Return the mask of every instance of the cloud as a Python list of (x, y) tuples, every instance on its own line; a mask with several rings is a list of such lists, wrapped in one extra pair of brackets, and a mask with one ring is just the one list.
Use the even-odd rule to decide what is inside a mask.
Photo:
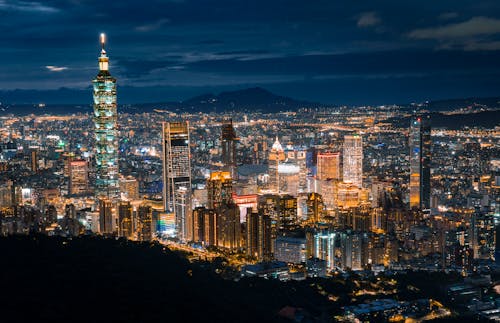
[(360, 14), (357, 18), (357, 26), (361, 28), (375, 26), (380, 24), (381, 20), (377, 13), (372, 11), (373, 12), (364, 12)]
[(491, 35), (500, 33), (500, 20), (486, 17), (478, 16), (480, 17), (474, 17), (467, 21), (435, 27), (413, 30), (407, 35), (411, 38), (416, 39), (432, 39), (441, 40), (463, 38), (467, 38), (485, 35)]
[(170, 20), (166, 18), (162, 19), (161, 19), (151, 24), (147, 24), (139, 26), (136, 27), (135, 30), (141, 32), (147, 32), (157, 30), (161, 28), (164, 25), (170, 22)]
[(68, 67), (62, 67), (58, 66), (48, 65), (49, 66), (45, 66), (45, 68), (52, 72), (60, 72), (68, 69)]
[(466, 43), (464, 47), (464, 50), (472, 51), (479, 50), (490, 50), (494, 51), (496, 50), (500, 50), (500, 41), (493, 41), (489, 42), (474, 42)]
[(0, 0), (0, 10), (9, 11), (37, 12), (44, 13), (54, 13), (59, 11), (59, 9), (52, 7), (44, 5), (38, 2), (20, 1), (10, 1)]

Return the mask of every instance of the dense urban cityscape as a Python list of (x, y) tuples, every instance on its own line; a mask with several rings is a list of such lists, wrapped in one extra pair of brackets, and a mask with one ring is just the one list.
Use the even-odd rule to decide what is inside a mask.
[(0, 322), (319, 322), (500, 322), (500, 2), (496, 0), (427, 1), (269, 0), (147, 0), (143, 1), (59, 0), (0, 0), (0, 221)]
[[(223, 266), (214, 269), (223, 279), (237, 281), (251, 277), (284, 281), (313, 281), (317, 279), (352, 281), (357, 287), (350, 291), (352, 298), (335, 313), (322, 312), (323, 320), (360, 321), (384, 320), (395, 321), (452, 318), (464, 314), (476, 319), (500, 320), (500, 302), (496, 282), (500, 276), (498, 237), (500, 218), (500, 128), (467, 127), (459, 129), (433, 126), (432, 112), (427, 103), (404, 106), (351, 107), (303, 106), (297, 110), (269, 113), (242, 108), (220, 112), (184, 112), (160, 105), (150, 112), (134, 113), (120, 112), (116, 79), (110, 74), (105, 35), (102, 34), (97, 76), (93, 80), (93, 113), (5, 115), (0, 118), (0, 167), (2, 174), (0, 185), (0, 220), (2, 237), (21, 235), (63, 237), (69, 242), (83, 236), (96, 236), (157, 244), (177, 252), (194, 264), (223, 261)], [(441, 292), (416, 299), (399, 299), (397, 285), (401, 275), (414, 272), (453, 274), (455, 282), (435, 281)], [(287, 306), (278, 313), (283, 318), (314, 320), (308, 311)], [(444, 115), (467, 114), (499, 110), (471, 104), (467, 109), (448, 110)], [(310, 283), (332, 303), (339, 302), (339, 295), (325, 292), (320, 282)], [(251, 94), (265, 89), (248, 89)]]

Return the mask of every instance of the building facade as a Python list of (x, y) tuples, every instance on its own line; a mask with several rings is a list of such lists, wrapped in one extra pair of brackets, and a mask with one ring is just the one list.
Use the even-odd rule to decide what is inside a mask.
[(163, 194), (164, 208), (165, 212), (174, 212), (176, 219), (176, 230), (178, 238), (182, 240), (189, 239), (190, 232), (189, 232), (191, 212), (191, 176), (190, 153), (190, 145), (189, 126), (188, 122), (165, 122), (162, 124), (163, 142)]
[(420, 116), (413, 118), (411, 122), (409, 136), (410, 158), (410, 208), (416, 207), (422, 209), (430, 209), (430, 171), (431, 149), (431, 138), (430, 117), (428, 116)]
[(99, 73), (93, 81), (94, 117), (93, 115), (95, 142), (96, 178), (95, 187), (95, 193), (97, 197), (104, 196), (111, 198), (117, 197), (119, 192), (118, 181), (119, 170), (118, 167), (118, 142), (117, 109), (116, 80), (109, 72), (109, 59), (104, 48), (105, 42), (105, 35), (101, 33), (101, 42), (102, 46), (101, 55), (99, 58)]

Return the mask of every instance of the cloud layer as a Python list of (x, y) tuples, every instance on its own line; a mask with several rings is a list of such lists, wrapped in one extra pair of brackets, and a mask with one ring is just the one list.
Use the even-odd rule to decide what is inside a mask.
[[(323, 89), (341, 87), (339, 81), (350, 85), (349, 90), (342, 93), (357, 99), (361, 95), (374, 98), (372, 91), (381, 79), (410, 84), (401, 95), (413, 97), (416, 92), (422, 95), (431, 77), (439, 84), (449, 84), (465, 95), (474, 95), (480, 91), (470, 85), (473, 81), (494, 92), (493, 80), (500, 77), (500, 2), (493, 0), (400, 1), (390, 0), (379, 1), (318, 0), (311, 3), (300, 0), (244, 1), (222, 0), (148, 0), (140, 1), (62, 0), (32, 1), (0, 0), (0, 76), (0, 90), (29, 89), (86, 88), (96, 73), (99, 51), (98, 34), (105, 31), (108, 36), (107, 51), (110, 57), (111, 71), (119, 80), (119, 85), (139, 96), (135, 102), (149, 97), (129, 88), (163, 88), (177, 89), (180, 93), (170, 92), (167, 99), (183, 99), (185, 94), (203, 89), (241, 87), (251, 84), (273, 88), (287, 94), (314, 100), (315, 94), (331, 102), (337, 102), (339, 92), (323, 90), (320, 95), (313, 85)], [(391, 89), (380, 93), (389, 100), (396, 95)]]

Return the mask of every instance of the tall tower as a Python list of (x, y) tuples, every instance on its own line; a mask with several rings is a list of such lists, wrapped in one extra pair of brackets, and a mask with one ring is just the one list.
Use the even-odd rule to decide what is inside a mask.
[(410, 155), (410, 208), (416, 207), (422, 209), (430, 209), (430, 170), (431, 148), (431, 138), (430, 115), (414, 117), (410, 125), (409, 139)]
[(356, 186), (362, 189), (362, 168), (363, 154), (362, 137), (358, 134), (353, 135), (348, 135), (344, 136), (343, 153), (343, 182), (350, 182)]
[(224, 166), (224, 171), (228, 171), (230, 174), (232, 179), (235, 180), (237, 175), (236, 170), (237, 165), (236, 158), (236, 146), (239, 139), (236, 135), (236, 133), (231, 120), (228, 122), (223, 123), (222, 128), (221, 143), (222, 141), (222, 162)]
[(105, 47), (105, 35), (101, 33), (101, 43), (102, 47), (101, 54), (99, 58), (99, 73), (93, 81), (94, 116), (93, 120), (95, 128), (96, 177), (95, 190), (96, 197), (106, 197), (113, 198), (118, 196), (118, 139), (117, 116), (116, 79), (112, 77), (108, 70), (109, 64), (109, 59), (106, 54)]
[(280, 162), (282, 162), (286, 159), (284, 150), (278, 139), (276, 135), (276, 140), (272, 146), (271, 151), (269, 154), (269, 188), (279, 193), (279, 175), (278, 170)]
[(163, 194), (164, 208), (166, 212), (174, 212), (176, 220), (176, 229), (178, 237), (184, 240), (189, 238), (191, 223), (191, 176), (190, 153), (190, 147), (189, 126), (188, 122), (165, 122), (162, 124), (163, 132), (163, 183), (164, 181)]

